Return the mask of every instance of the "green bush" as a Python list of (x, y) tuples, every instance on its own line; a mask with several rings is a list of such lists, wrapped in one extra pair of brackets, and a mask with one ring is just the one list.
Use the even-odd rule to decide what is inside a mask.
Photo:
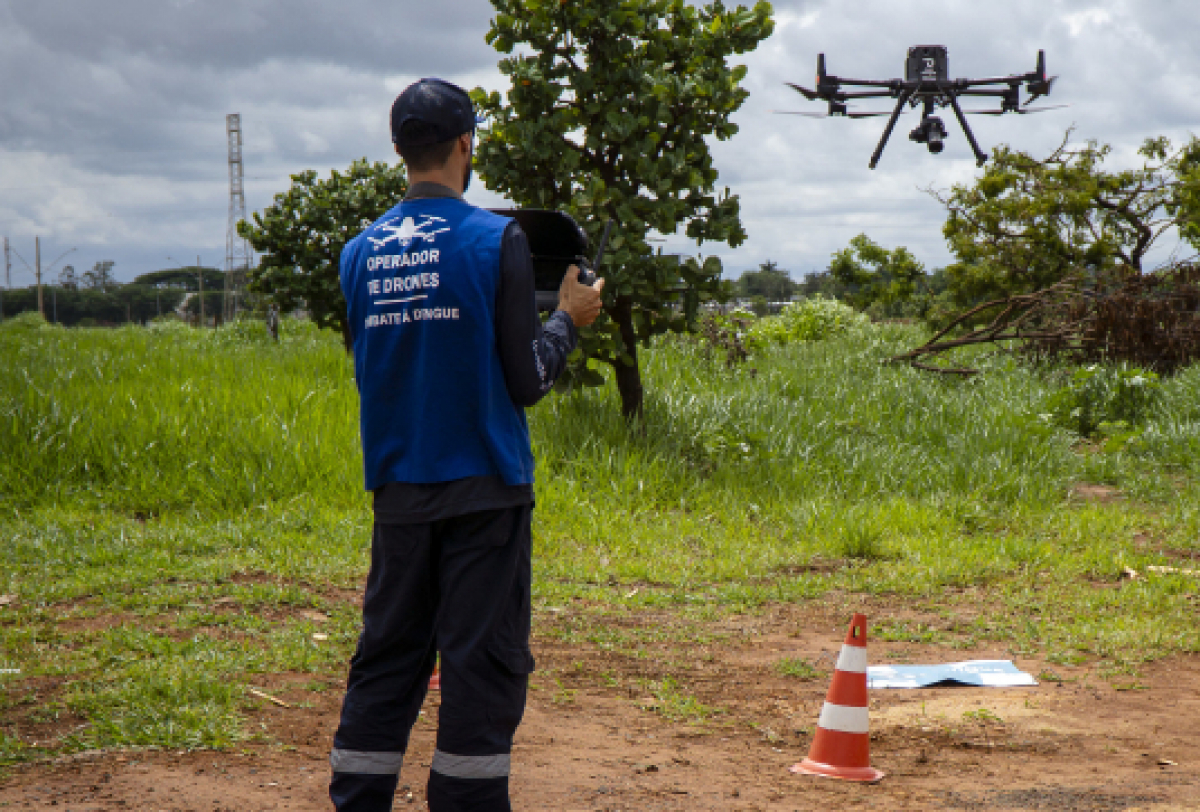
[(19, 330), (28, 330), (45, 329), (50, 327), (49, 323), (37, 311), (26, 311), (14, 316), (6, 318), (0, 326), (10, 329)]
[(765, 349), (765, 342), (761, 339), (752, 338), (747, 329), (758, 318), (752, 313), (739, 308), (729, 314), (709, 313), (701, 317), (695, 334), (686, 336), (685, 340), (694, 342), (701, 347), (703, 357), (707, 360), (712, 360), (716, 356), (722, 356), (728, 369), (732, 369), (739, 364), (748, 360), (751, 353)]
[(1161, 396), (1161, 386), (1157, 374), (1135, 367), (1093, 365), (1074, 372), (1066, 387), (1050, 396), (1047, 402), (1048, 416), (1056, 423), (1084, 437), (1093, 437), (1097, 435), (1128, 435), (1131, 428), (1145, 421)]
[(800, 341), (817, 341), (867, 326), (870, 320), (850, 306), (836, 300), (817, 297), (790, 303), (779, 315), (762, 319), (748, 329), (751, 336), (769, 342), (784, 344)]

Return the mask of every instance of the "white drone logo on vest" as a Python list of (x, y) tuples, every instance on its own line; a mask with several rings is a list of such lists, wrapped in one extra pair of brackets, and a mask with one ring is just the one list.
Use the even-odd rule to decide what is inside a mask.
[(412, 217), (405, 217), (399, 226), (392, 225), (400, 218), (394, 218), (386, 223), (379, 224), (378, 231), (387, 232), (387, 236), (381, 238), (367, 237), (377, 250), (393, 240), (397, 241), (402, 250), (409, 248), (415, 240), (419, 239), (427, 243), (433, 243), (436, 235), (450, 230), (449, 227), (435, 228), (438, 224), (446, 222), (444, 218), (428, 215), (423, 215), (420, 224), (416, 223)]

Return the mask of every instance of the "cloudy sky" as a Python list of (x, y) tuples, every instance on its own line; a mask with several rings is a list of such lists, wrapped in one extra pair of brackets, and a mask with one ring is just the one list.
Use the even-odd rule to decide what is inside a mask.
[[(340, 0), (0, 0), (0, 237), (9, 236), (14, 252), (11, 284), (23, 287), (34, 280), (16, 254), (33, 264), (34, 237), (41, 234), (45, 264), (75, 248), (62, 262), (83, 271), (99, 260), (113, 259), (120, 280), (177, 263), (224, 264), (228, 201), (225, 114), (238, 111), (243, 118), (247, 207), (262, 209), (297, 170), (342, 168), (355, 159), (392, 160), (386, 114), (394, 95), (415, 78), (435, 74), (469, 87), (505, 88), (485, 39), (492, 10), (487, 0)], [(906, 245), (931, 268), (949, 259), (940, 232), (944, 212), (923, 190), (969, 180), (977, 171), (962, 134), (952, 122), (946, 152), (936, 157), (906, 139), (918, 115), (903, 116), (878, 169), (866, 168), (883, 122), (776, 115), (775, 110), (821, 110), (782, 85), (786, 81), (811, 84), (817, 52), (824, 51), (833, 74), (883, 78), (900, 77), (908, 45), (948, 45), (953, 77), (1032, 71), (1038, 48), (1046, 49), (1049, 73), (1062, 75), (1050, 100), (1072, 106), (1034, 116), (976, 117), (974, 130), (985, 149), (1003, 142), (1040, 155), (1054, 148), (1072, 123), (1080, 139), (1095, 138), (1115, 145), (1114, 164), (1131, 163), (1143, 138), (1163, 134), (1179, 140), (1200, 129), (1200, 5), (1191, 0), (1007, 0), (999, 3), (899, 0), (779, 0), (774, 35), (747, 57), (749, 99), (735, 118), (743, 129), (732, 141), (713, 145), (722, 184), (741, 196), (748, 241), (737, 250), (670, 237), (666, 250), (719, 254), (731, 277), (770, 258), (797, 276), (826, 267), (830, 255), (861, 231), (887, 246)], [(468, 198), (481, 206), (501, 203), (478, 183)]]

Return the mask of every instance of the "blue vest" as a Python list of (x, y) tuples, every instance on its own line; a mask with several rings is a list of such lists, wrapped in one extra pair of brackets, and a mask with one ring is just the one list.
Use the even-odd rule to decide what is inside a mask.
[(499, 476), (509, 485), (533, 483), (534, 466), (525, 414), (508, 395), (495, 337), (495, 309), (503, 232), (511, 221), (453, 198), (405, 200), (345, 246), (340, 259), (340, 282), (347, 304), (361, 408), (360, 413), (366, 488), (371, 491), (389, 482), (436, 483), (477, 476)]

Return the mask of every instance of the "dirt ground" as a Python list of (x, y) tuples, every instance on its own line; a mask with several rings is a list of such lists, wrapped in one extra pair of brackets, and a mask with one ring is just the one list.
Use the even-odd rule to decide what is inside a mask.
[[(805, 756), (828, 684), (828, 674), (807, 681), (781, 675), (774, 666), (782, 657), (802, 657), (831, 668), (849, 616), (780, 606), (765, 615), (723, 622), (719, 641), (643, 645), (641, 654), (626, 647), (563, 641), (552, 633), (561, 616), (544, 621), (534, 649), (540, 666), (514, 753), (513, 797), (515, 809), (591, 811), (880, 809), (885, 810), (1200, 810), (1200, 657), (1179, 657), (1151, 664), (1119, 691), (1086, 666), (1072, 669), (1016, 656), (1016, 665), (1038, 676), (1048, 669), (1062, 679), (1027, 689), (874, 690), (871, 696), (872, 762), (888, 776), (873, 786), (790, 774), (787, 768)], [(280, 675), (260, 681), (260, 689), (290, 704), (286, 709), (263, 700), (247, 726), (266, 730), (276, 743), (248, 746), (236, 752), (125, 751), (82, 754), (15, 769), (0, 788), (0, 809), (187, 811), (327, 810), (327, 755), (340, 701), (339, 685), (314, 693), (311, 675)], [(432, 693), (413, 737), (395, 807), (423, 809), (438, 697)], [(1011, 657), (1005, 651), (870, 641), (869, 654), (875, 664)], [(629, 626), (644, 628), (654, 617), (629, 617)], [(661, 693), (668, 673), (671, 697)]]

